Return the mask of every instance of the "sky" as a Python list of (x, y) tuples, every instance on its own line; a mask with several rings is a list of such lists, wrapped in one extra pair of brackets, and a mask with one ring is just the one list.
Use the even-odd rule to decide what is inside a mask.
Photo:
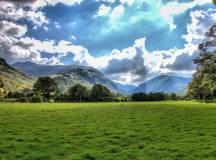
[(193, 59), (198, 56), (197, 46), (202, 42), (208, 29), (216, 22), (216, 7), (211, 0), (24, 0), (22, 1), (0, 1), (0, 57), (4, 58), (11, 64), (20, 61), (30, 61), (41, 64), (52, 65), (69, 65), (74, 64), (91, 66), (101, 71), (107, 77), (114, 81), (126, 84), (139, 84), (155, 76), (162, 74), (191, 77), (197, 68), (193, 63)]

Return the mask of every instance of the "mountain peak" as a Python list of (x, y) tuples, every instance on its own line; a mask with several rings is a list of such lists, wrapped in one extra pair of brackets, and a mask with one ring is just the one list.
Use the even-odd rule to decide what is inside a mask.
[(3, 66), (9, 66), (6, 61), (5, 59), (1, 58), (0, 59), (0, 65)]
[(158, 76), (153, 78), (146, 82), (139, 85), (133, 92), (133, 93), (142, 92), (146, 93), (153, 92), (160, 92), (171, 93), (175, 93), (182, 94), (185, 90), (187, 86), (191, 79), (189, 78), (180, 77), (176, 76), (166, 75), (160, 75)]

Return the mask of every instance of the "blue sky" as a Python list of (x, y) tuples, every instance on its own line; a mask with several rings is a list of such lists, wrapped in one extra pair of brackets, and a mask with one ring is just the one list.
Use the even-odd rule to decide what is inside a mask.
[[(204, 34), (208, 29), (216, 21), (215, 7), (210, 0), (105, 0), (46, 0), (38, 0), (30, 3), (12, 3), (8, 1), (0, 2), (0, 19), (1, 23), (0, 28), (0, 43), (3, 47), (0, 50), (0, 56), (7, 59), (10, 63), (29, 60), (37, 63), (53, 65), (56, 64), (72, 64), (89, 65), (97, 68), (107, 76), (113, 80), (124, 83), (140, 83), (151, 77), (161, 74), (170, 74), (188, 76), (192, 75), (196, 67), (192, 63), (192, 59), (196, 57), (197, 53), (195, 48), (201, 41)], [(188, 70), (186, 66), (179, 62), (188, 62)], [(9, 13), (4, 11), (12, 7)]]

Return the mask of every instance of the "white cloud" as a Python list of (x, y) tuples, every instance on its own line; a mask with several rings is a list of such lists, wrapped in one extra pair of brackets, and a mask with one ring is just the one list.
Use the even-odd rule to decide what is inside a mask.
[(78, 4), (80, 4), (84, 1), (82, 0), (37, 0), (33, 3), (33, 7), (36, 8), (43, 7), (47, 5), (49, 5), (53, 6), (59, 3), (60, 3), (70, 6)]
[(190, 15), (191, 17), (191, 23), (187, 25), (187, 34), (182, 36), (182, 38), (188, 43), (185, 45), (197, 45), (201, 43), (204, 39), (205, 38), (205, 34), (212, 25), (215, 24), (216, 20), (216, 10), (213, 10), (211, 9), (207, 11), (199, 11), (201, 10), (192, 11)]
[(102, 4), (99, 8), (98, 13), (97, 11), (97, 16), (104, 16), (108, 15), (111, 9), (111, 7), (107, 6), (104, 4)]
[(121, 16), (124, 12), (124, 6), (122, 5), (118, 5), (120, 6), (116, 6), (112, 11), (111, 17), (113, 18), (117, 18)]
[(54, 22), (55, 28), (60, 29), (61, 29), (61, 27), (59, 23), (58, 22)]
[(160, 13), (162, 17), (166, 20), (169, 25), (171, 30), (175, 29), (177, 27), (174, 23), (174, 16), (178, 15), (182, 13), (183, 13), (189, 9), (190, 9), (196, 6), (200, 6), (208, 3), (212, 3), (212, 0), (194, 0), (190, 2), (188, 2), (180, 3), (176, 1), (170, 2), (165, 5), (162, 5), (161, 9), (160, 7)]
[(49, 23), (47, 19), (44, 14), (40, 11), (32, 10), (24, 10), (23, 8), (17, 7), (14, 3), (8, 2), (2, 1), (4, 2), (0, 2), (0, 17), (2, 20), (13, 21), (15, 23), (19, 20), (25, 19), (32, 22), (35, 26), (34, 27), (36, 30), (39, 26), (40, 27)]
[(32, 8), (27, 10), (22, 7), (24, 6), (21, 6), (15, 3), (7, 1), (0, 1), (0, 17), (3, 21), (4, 20), (16, 21), (21, 19), (25, 19), (34, 23), (36, 26), (36, 27), (40, 26), (39, 27), (45, 24), (48, 24), (48, 21), (44, 13), (36, 9), (34, 9)]
[(73, 35), (69, 38), (74, 41), (77, 40), (77, 37)]
[(26, 25), (22, 26), (24, 25), (19, 25), (15, 23), (6, 21), (5, 20), (1, 20), (3, 21), (0, 21), (0, 35), (6, 35), (10, 36), (19, 37), (23, 36), (27, 31), (27, 27)]

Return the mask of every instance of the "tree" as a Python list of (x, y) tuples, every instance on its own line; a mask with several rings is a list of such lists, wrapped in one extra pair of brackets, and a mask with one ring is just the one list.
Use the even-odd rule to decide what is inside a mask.
[(193, 75), (193, 79), (191, 83), (189, 84), (188, 88), (187, 97), (198, 100), (203, 100), (203, 101), (212, 99), (216, 98), (216, 50), (214, 49), (216, 46), (216, 24), (209, 29), (209, 30), (206, 34), (206, 40), (201, 43), (198, 48), (199, 50), (199, 56), (194, 61), (195, 64), (197, 64), (197, 72)]
[(178, 100), (178, 98), (176, 94), (175, 93), (171, 93), (170, 95), (170, 99), (173, 100)]
[(52, 94), (56, 94), (55, 93), (57, 90), (57, 85), (53, 79), (49, 77), (39, 77), (36, 83), (34, 84), (33, 89), (34, 92), (42, 95), (43, 96), (43, 100), (45, 101), (49, 101), (51, 97)]
[(88, 92), (86, 87), (81, 85), (82, 84), (76, 84), (75, 86), (71, 87), (68, 91), (69, 96), (72, 101), (80, 101), (87, 100), (88, 98)]
[(158, 92), (154, 93), (149, 93), (148, 96), (148, 101), (165, 101), (166, 99), (166, 94), (162, 92)]
[(131, 96), (131, 100), (134, 101), (147, 101), (148, 97), (148, 95), (144, 93), (140, 92), (139, 93), (135, 93)]
[(99, 101), (110, 100), (110, 99), (112, 95), (110, 90), (106, 87), (100, 84), (95, 84), (92, 88), (91, 94), (91, 98), (94, 100)]

